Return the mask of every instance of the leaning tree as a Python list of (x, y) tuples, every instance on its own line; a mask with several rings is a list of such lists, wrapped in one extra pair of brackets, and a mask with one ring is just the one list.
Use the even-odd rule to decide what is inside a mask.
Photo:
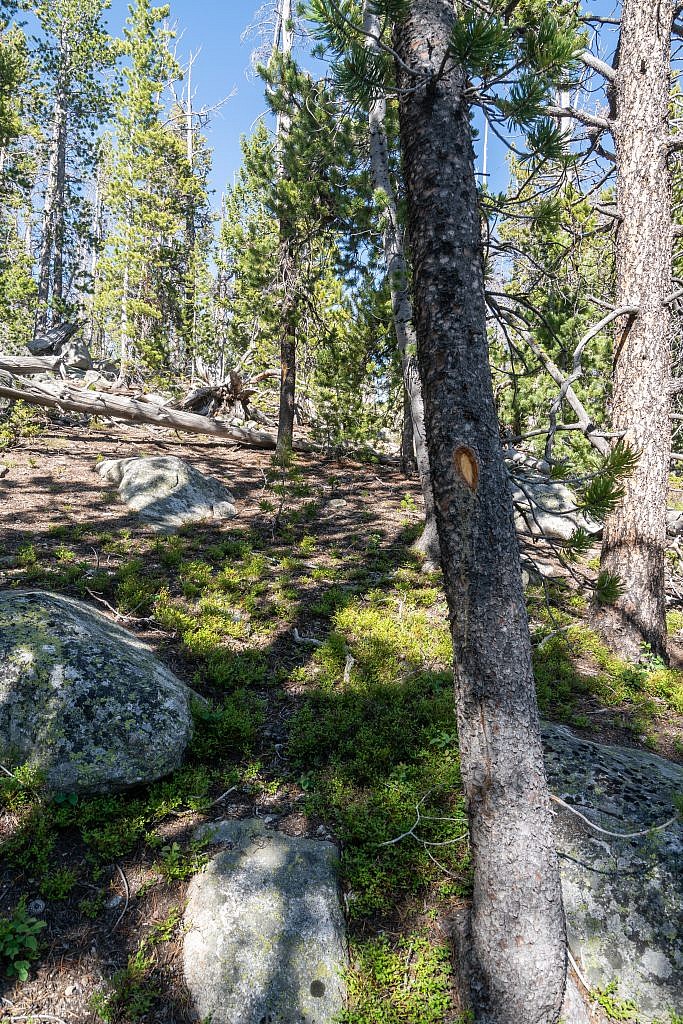
[(398, 98), (413, 288), (413, 315), (424, 398), (427, 443), (445, 583), (453, 637), (459, 745), (470, 824), (474, 870), (474, 893), (469, 923), (470, 987), (477, 1021), (489, 1024), (551, 1024), (559, 1017), (565, 985), (566, 952), (563, 910), (535, 697), (530, 644), (509, 485), (502, 454), (489, 364), (482, 235), (472, 142), (471, 104), (494, 103), (528, 136), (533, 151), (561, 152), (563, 135), (542, 113), (552, 101), (558, 75), (571, 63), (577, 45), (572, 21), (561, 16), (566, 5), (529, 3), (453, 4), (451, 0), (374, 0), (372, 6), (383, 31), (370, 47), (358, 3), (312, 0), (312, 12), (338, 55), (340, 81), (355, 87), (364, 102), (387, 89), (385, 54), (391, 56), (395, 76), (389, 88)]

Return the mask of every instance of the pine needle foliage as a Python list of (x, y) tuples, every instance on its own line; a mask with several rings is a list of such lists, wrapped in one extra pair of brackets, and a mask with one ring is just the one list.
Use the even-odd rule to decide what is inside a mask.
[(581, 508), (585, 513), (598, 520), (602, 520), (613, 510), (624, 495), (623, 480), (632, 473), (638, 463), (639, 455), (620, 439), (603, 463), (599, 472), (590, 478), (581, 491)]
[[(566, 134), (545, 114), (560, 87), (566, 88), (577, 76), (576, 54), (580, 47), (576, 5), (556, 0), (541, 4), (533, 0), (521, 1), (511, 12), (509, 3), (496, 2), (483, 12), (480, 5), (469, 2), (458, 3), (449, 48), (450, 62), (446, 60), (439, 74), (443, 75), (455, 69), (461, 71), (464, 96), (471, 104), (485, 107), (493, 118), (525, 133), (528, 152), (546, 161), (567, 158)], [(383, 27), (379, 53), (367, 47), (367, 36), (362, 23), (362, 3), (358, 0), (310, 0), (303, 8), (312, 25), (312, 35), (320, 42), (320, 51), (332, 56), (332, 70), (339, 87), (354, 102), (366, 107), (375, 95), (395, 92), (392, 41), (392, 30), (410, 10), (408, 0), (378, 0), (373, 5)]]

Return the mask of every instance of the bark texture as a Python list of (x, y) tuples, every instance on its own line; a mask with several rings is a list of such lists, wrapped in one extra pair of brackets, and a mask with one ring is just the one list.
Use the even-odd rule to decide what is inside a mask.
[[(399, 221), (396, 197), (390, 171), (389, 150), (386, 126), (386, 97), (378, 94), (371, 103), (369, 109), (370, 156), (374, 187), (385, 195), (384, 259), (389, 282), (394, 326), (401, 363), (405, 392), (408, 397), (412, 422), (412, 441), (425, 509), (425, 528), (416, 546), (425, 556), (428, 562), (439, 564), (440, 554), (425, 428), (423, 395), (416, 355), (417, 347), (409, 285), (409, 278), (402, 231)], [(381, 21), (371, 0), (364, 0), (364, 27), (367, 48), (376, 53), (380, 51)]]
[(636, 471), (624, 483), (624, 497), (605, 523), (601, 567), (619, 576), (624, 591), (615, 606), (599, 611), (598, 622), (608, 641), (621, 653), (637, 657), (644, 642), (662, 656), (666, 650), (665, 591), (666, 510), (671, 441), (668, 394), (671, 368), (670, 309), (661, 302), (672, 289), (671, 178), (668, 165), (668, 126), (671, 77), (670, 36), (673, 14), (673, 0), (624, 0), (617, 67), (612, 99), (616, 117), (612, 128), (617, 156), (617, 210), (620, 218), (616, 245), (617, 305), (639, 307), (638, 317), (623, 320), (615, 341), (614, 372), (613, 427), (640, 456)]
[[(509, 485), (503, 462), (488, 357), (481, 235), (468, 107), (462, 97), (463, 77), (456, 68), (437, 80), (454, 17), (453, 0), (411, 0), (406, 17), (396, 26), (402, 143), (409, 215), (409, 244), (414, 280), (414, 317), (425, 406), (428, 447), (453, 640), (458, 730), (464, 787), (467, 797), (474, 870), (474, 888), (471, 924), (473, 965), (472, 996), (477, 1021), (484, 1024), (552, 1024), (559, 1017), (565, 984), (566, 952), (563, 909), (532, 672), (530, 643)], [(402, 62), (423, 80), (403, 69)]]
[[(280, 215), (279, 232), (279, 275), (283, 301), (280, 342), (281, 375), (277, 443), (277, 455), (281, 457), (292, 450), (295, 412), (296, 386), (296, 300), (297, 274), (291, 227), (288, 221), (285, 203), (285, 211)], [(290, 57), (293, 46), (292, 0), (279, 0), (275, 46), (275, 51), (279, 49), (285, 59)], [(285, 180), (286, 174), (282, 152), (291, 128), (291, 118), (287, 112), (280, 112), (277, 117), (276, 134), (276, 143), (279, 153), (279, 172), (281, 179)]]

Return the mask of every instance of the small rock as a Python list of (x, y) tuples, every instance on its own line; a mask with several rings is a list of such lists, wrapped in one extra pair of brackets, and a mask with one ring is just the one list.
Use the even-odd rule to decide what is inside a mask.
[(123, 902), (123, 897), (119, 895), (114, 895), (108, 899), (105, 904), (106, 909), (111, 910), (118, 908)]
[(43, 913), (47, 907), (45, 903), (41, 898), (36, 898), (28, 903), (26, 908), (29, 915), (33, 916), (37, 916)]
[(333, 499), (328, 502), (328, 507), (332, 509), (342, 508), (347, 506), (348, 504), (347, 500), (339, 498)]

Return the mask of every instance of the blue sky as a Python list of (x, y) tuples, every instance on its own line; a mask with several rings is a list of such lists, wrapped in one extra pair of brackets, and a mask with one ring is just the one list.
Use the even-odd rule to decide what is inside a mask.
[[(262, 82), (250, 73), (250, 55), (254, 44), (253, 40), (240, 41), (244, 30), (251, 23), (263, 0), (170, 0), (172, 22), (177, 23), (179, 34), (178, 55), (181, 62), (192, 52), (200, 51), (193, 73), (196, 86), (196, 104), (210, 106), (235, 91), (214, 117), (208, 133), (209, 143), (213, 150), (213, 183), (216, 205), (223, 189), (231, 181), (241, 162), (240, 136), (251, 131), (255, 120), (266, 110)], [(495, 190), (504, 189), (508, 178), (505, 147), (491, 136), (488, 164), (490, 186)], [(112, 32), (120, 34), (127, 14), (128, 0), (113, 0), (108, 19)], [(594, 0), (589, 6), (595, 13), (610, 14), (615, 6), (614, 0)], [(477, 169), (481, 170), (481, 156), (477, 157)], [(612, 41), (607, 39), (604, 44), (609, 47)]]

